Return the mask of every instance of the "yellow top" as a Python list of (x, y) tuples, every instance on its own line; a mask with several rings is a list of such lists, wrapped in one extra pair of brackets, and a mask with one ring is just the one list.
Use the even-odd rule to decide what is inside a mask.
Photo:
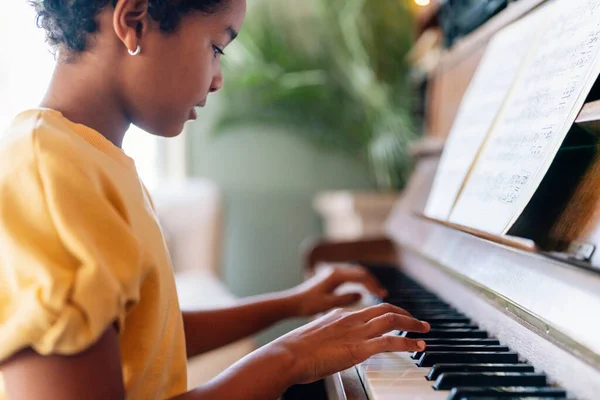
[(92, 345), (109, 326), (118, 323), (123, 376), (128, 399), (164, 399), (186, 391), (186, 357), (184, 332), (169, 255), (150, 199), (137, 174), (134, 162), (99, 133), (85, 126), (70, 122), (58, 112), (45, 109), (25, 111), (17, 117), (0, 143), (0, 363), (21, 349), (31, 347), (41, 355), (78, 353)]

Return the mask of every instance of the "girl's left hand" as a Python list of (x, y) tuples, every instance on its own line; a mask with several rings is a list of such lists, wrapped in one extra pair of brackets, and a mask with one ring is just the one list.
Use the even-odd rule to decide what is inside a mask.
[(365, 286), (370, 292), (379, 297), (385, 297), (387, 294), (386, 290), (380, 285), (376, 278), (363, 267), (353, 266), (338, 267), (332, 268), (324, 273), (316, 275), (310, 279), (290, 290), (290, 296), (295, 305), (296, 313), (299, 316), (310, 316), (327, 311), (333, 308), (348, 306), (356, 302), (361, 299), (361, 295), (358, 293), (335, 294), (335, 290), (346, 282), (359, 283)]

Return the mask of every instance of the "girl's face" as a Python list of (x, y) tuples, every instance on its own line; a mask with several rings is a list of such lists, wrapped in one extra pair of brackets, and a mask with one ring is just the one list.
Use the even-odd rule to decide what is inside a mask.
[(121, 95), (130, 120), (135, 124), (151, 133), (167, 137), (177, 136), (182, 130), (185, 122), (196, 117), (194, 107), (201, 107), (205, 105), (209, 94), (220, 89), (223, 84), (221, 61), (223, 51), (236, 36), (240, 29), (246, 14), (246, 0), (228, 0), (216, 14), (206, 15), (199, 12), (191, 12), (183, 16), (175, 33), (167, 34), (160, 31), (157, 23), (148, 21), (146, 30), (140, 39), (141, 53), (136, 56), (126, 56), (126, 66), (118, 76)]

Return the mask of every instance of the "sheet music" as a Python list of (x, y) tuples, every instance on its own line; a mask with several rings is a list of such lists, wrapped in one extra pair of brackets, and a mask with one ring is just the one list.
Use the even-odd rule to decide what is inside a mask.
[(522, 66), (535, 38), (539, 32), (543, 10), (539, 10), (507, 27), (497, 33), (488, 45), (476, 72), (461, 102), (458, 113), (446, 142), (424, 213), (431, 218), (447, 220), (463, 183), (472, 164), (514, 82), (518, 72)]
[(533, 53), (528, 61), (490, 133), (482, 149), (451, 215), (449, 221), (497, 234), (505, 234), (520, 215), (542, 180), (600, 71), (599, 55), (600, 43), (600, 0), (557, 0), (551, 10), (547, 24)]

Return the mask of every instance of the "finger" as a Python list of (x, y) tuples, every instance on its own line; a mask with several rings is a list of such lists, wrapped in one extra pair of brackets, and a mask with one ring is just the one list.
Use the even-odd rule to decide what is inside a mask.
[(431, 329), (428, 323), (406, 316), (393, 313), (387, 313), (369, 321), (364, 327), (366, 334), (370, 338), (382, 335), (391, 331), (396, 330), (411, 332), (427, 333)]
[(338, 307), (343, 307), (351, 305), (361, 300), (362, 296), (358, 293), (349, 293), (347, 294), (330, 296), (329, 301), (331, 308)]
[(362, 267), (339, 267), (335, 269), (330, 278), (328, 288), (333, 291), (336, 288), (344, 283), (348, 282), (361, 283), (372, 293), (380, 297), (384, 297), (387, 295), (387, 291), (381, 285), (374, 276)]
[(372, 319), (387, 313), (394, 313), (411, 317), (413, 316), (407, 311), (401, 308), (388, 303), (382, 303), (377, 305), (366, 308), (356, 313), (358, 318), (360, 318), (366, 322), (372, 320)]
[(365, 345), (365, 349), (369, 354), (369, 356), (385, 352), (406, 352), (423, 351), (426, 347), (426, 343), (422, 340), (404, 338), (399, 336), (386, 335), (368, 340)]

